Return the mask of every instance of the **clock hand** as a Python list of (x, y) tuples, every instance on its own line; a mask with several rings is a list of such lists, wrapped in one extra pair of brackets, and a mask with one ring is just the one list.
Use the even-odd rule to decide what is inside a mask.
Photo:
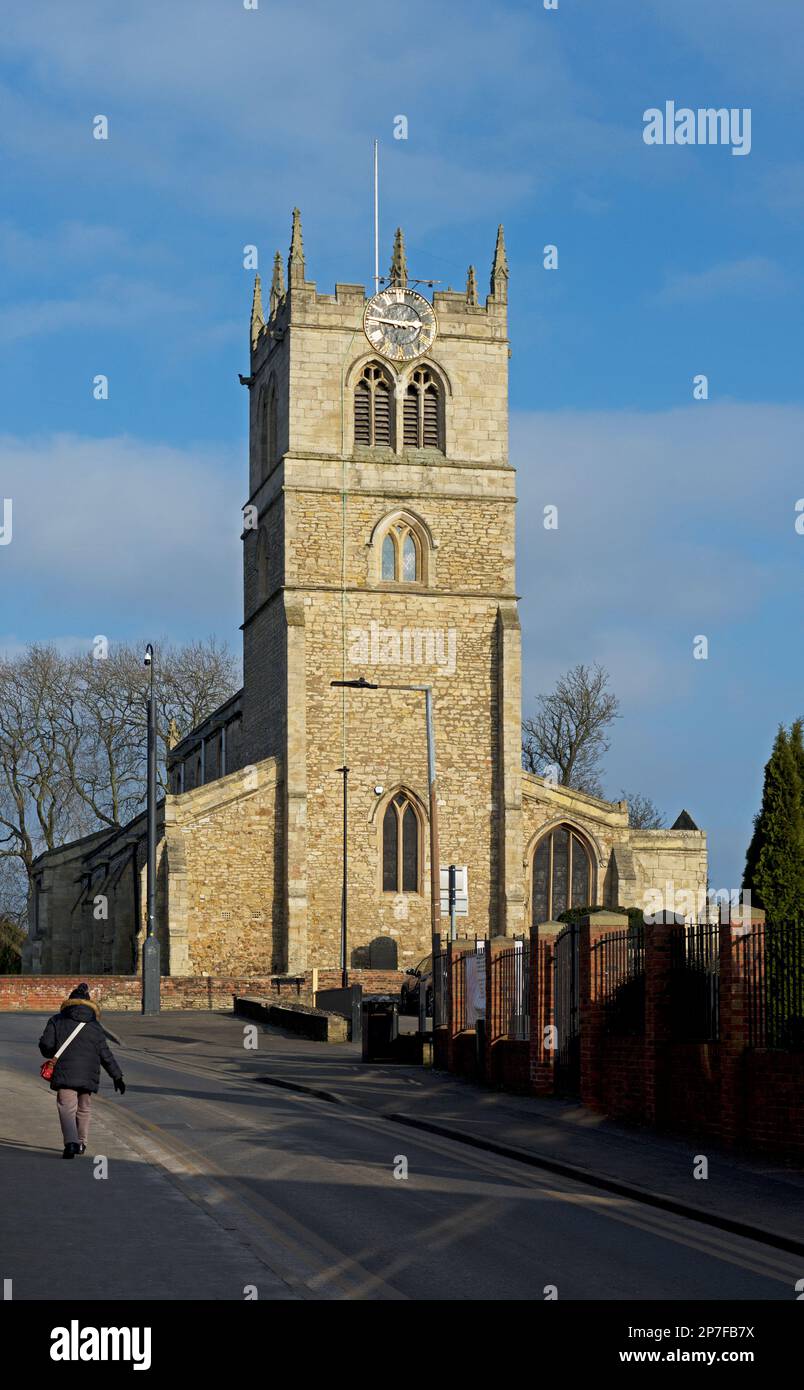
[(409, 320), (405, 319), (393, 319), (378, 317), (370, 317), (370, 323), (386, 324), (396, 327), (420, 328), (422, 324), (420, 319)]

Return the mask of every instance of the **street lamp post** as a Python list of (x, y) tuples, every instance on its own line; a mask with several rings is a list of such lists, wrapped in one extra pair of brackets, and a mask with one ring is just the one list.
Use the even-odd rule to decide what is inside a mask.
[(156, 930), (156, 806), (157, 784), (156, 776), (157, 752), (157, 734), (154, 683), (154, 653), (152, 644), (147, 644), (144, 663), (150, 672), (147, 723), (147, 912), (146, 933), (142, 953), (142, 1013), (149, 1016), (158, 1015), (160, 1011), (160, 948)]
[[(332, 687), (366, 690), (394, 690), (424, 693), (427, 742), (429, 801), (431, 890), (431, 932), (433, 961), (438, 953), (440, 918), (440, 860), (436, 762), (432, 686), (419, 684), (400, 684), (370, 683), (363, 676), (354, 680), (330, 681)], [(344, 863), (345, 859), (345, 844), (344, 840)]]
[(336, 770), (343, 775), (343, 825), (342, 878), (341, 931), (341, 944), (340, 957), (342, 980), (342, 988), (346, 989), (348, 984), (347, 931), (348, 864), (348, 819), (347, 812), (348, 800), (347, 783), (349, 768), (345, 765)]

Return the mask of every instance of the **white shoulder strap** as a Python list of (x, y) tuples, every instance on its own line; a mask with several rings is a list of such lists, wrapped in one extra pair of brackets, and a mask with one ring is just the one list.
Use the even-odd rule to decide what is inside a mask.
[(85, 1026), (85, 1022), (80, 1022), (66, 1039), (54, 1055), (54, 1060), (58, 1059), (66, 1049), (74, 1038), (81, 1030)]

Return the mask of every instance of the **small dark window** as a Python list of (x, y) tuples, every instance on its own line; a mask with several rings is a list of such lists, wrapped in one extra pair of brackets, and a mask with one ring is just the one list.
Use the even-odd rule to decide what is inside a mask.
[(277, 404), (275, 384), (272, 378), (266, 391), (260, 399), (258, 424), (259, 428), (259, 462), (261, 479), (266, 478), (273, 468), (276, 461), (277, 447)]
[(385, 813), (383, 824), (383, 891), (396, 893), (398, 885), (398, 827), (396, 810), (393, 803), (389, 803)]

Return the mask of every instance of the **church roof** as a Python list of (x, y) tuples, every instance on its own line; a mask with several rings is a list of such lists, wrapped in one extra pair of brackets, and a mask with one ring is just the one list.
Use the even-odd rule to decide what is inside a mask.
[(699, 830), (699, 828), (687, 811), (683, 809), (670, 829), (677, 830)]

